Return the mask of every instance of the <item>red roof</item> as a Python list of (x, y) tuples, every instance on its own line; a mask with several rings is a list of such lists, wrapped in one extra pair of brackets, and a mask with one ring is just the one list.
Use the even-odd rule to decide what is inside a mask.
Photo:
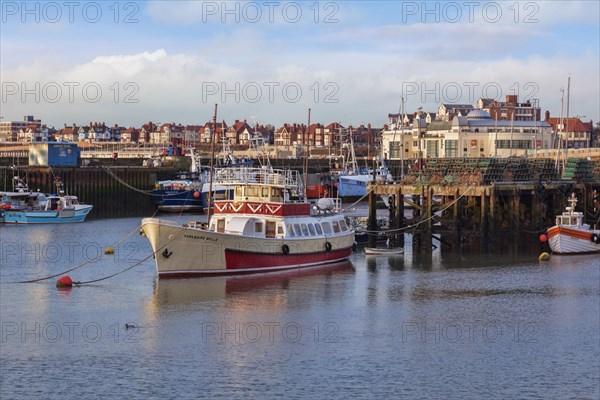
[[(593, 122), (586, 123), (582, 122), (579, 118), (563, 118), (562, 121), (566, 131), (567, 127), (569, 132), (592, 132), (593, 128)], [(558, 130), (558, 127), (561, 123), (561, 118), (548, 118), (547, 121), (553, 128), (554, 130)]]

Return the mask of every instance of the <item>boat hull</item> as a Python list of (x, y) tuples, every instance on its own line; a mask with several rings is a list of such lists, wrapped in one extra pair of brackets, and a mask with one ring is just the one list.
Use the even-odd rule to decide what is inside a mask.
[(341, 175), (338, 177), (337, 188), (337, 192), (339, 197), (361, 197), (366, 194), (367, 186), (367, 182), (372, 180), (372, 175)]
[(392, 248), (388, 249), (382, 248), (365, 248), (364, 250), (366, 255), (403, 255), (404, 253), (404, 249), (402, 248), (396, 248), (398, 249)]
[[(155, 189), (153, 192), (155, 202), (158, 206), (159, 210), (170, 212), (195, 211), (202, 211), (206, 204), (205, 199), (201, 196), (199, 192), (188, 190), (167, 190)], [(196, 196), (195, 193), (199, 193)]]
[(72, 223), (83, 222), (94, 206), (88, 205), (82, 205), (73, 210), (69, 209), (63, 210), (8, 210), (4, 211), (4, 224), (44, 224), (67, 223)]
[(547, 230), (548, 241), (552, 252), (556, 254), (585, 254), (600, 253), (600, 244), (593, 240), (592, 239), (600, 236), (600, 231), (567, 228), (563, 226), (555, 226)]
[(257, 273), (300, 268), (333, 263), (345, 260), (351, 255), (354, 238), (353, 232), (343, 235), (310, 239), (302, 239), (262, 238), (220, 233), (180, 226), (173, 222), (152, 218), (147, 218), (142, 221), (141, 231), (149, 240), (154, 251), (157, 270), (159, 277), (176, 277)]

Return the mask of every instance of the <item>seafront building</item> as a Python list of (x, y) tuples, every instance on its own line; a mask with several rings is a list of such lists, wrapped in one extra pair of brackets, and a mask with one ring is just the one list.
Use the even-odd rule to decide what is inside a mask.
[(450, 121), (439, 120), (429, 124), (423, 119), (415, 119), (412, 126), (408, 127), (400, 126), (393, 126), (382, 132), (382, 145), (385, 159), (455, 157), (499, 157), (522, 156), (541, 150), (553, 148), (556, 136), (552, 131), (552, 127), (547, 121), (520, 121), (494, 120), (487, 111), (479, 109), (474, 109), (465, 116), (456, 116)]

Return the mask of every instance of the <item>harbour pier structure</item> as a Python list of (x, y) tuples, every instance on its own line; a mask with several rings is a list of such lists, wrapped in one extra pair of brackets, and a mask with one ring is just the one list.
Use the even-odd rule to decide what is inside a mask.
[[(600, 161), (577, 158), (568, 159), (561, 173), (555, 160), (515, 158), (504, 159), (486, 158), (428, 159), (426, 163), (413, 168), (402, 180), (391, 182), (370, 182), (368, 189), (372, 194), (370, 201), (375, 203), (377, 196), (387, 196), (389, 200), (389, 222), (388, 235), (392, 246), (403, 246), (405, 234), (411, 234), (415, 251), (428, 253), (438, 244), (453, 246), (466, 242), (476, 243), (482, 251), (493, 251), (501, 242), (518, 241), (525, 234), (538, 236), (554, 223), (555, 216), (565, 209), (567, 196), (574, 191), (590, 225), (600, 224)], [(376, 220), (375, 206), (369, 208), (369, 221)], [(407, 216), (405, 209), (409, 205), (413, 210), (412, 217)]]

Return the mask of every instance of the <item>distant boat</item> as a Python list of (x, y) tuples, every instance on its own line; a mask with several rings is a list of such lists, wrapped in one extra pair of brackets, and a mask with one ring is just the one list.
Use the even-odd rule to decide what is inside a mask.
[(29, 191), (28, 187), (16, 176), (15, 181), (19, 181), (18, 186), (19, 190), (15, 192), (0, 192), (2, 200), (2, 206), (1, 217), (5, 224), (34, 224), (57, 223), (66, 223), (83, 222), (93, 207), (92, 205), (80, 204), (76, 196), (66, 195), (62, 189), (62, 183), (57, 180), (57, 186), (60, 190), (58, 195), (53, 194), (48, 196), (42, 193)]
[(377, 248), (365, 247), (364, 250), (366, 255), (400, 255), (404, 253), (404, 249), (402, 248)]
[(583, 254), (600, 253), (600, 230), (596, 229), (590, 229), (590, 225), (583, 223), (584, 213), (575, 211), (577, 199), (574, 193), (568, 200), (569, 204), (561, 215), (556, 215), (556, 225), (547, 230), (547, 236), (551, 250), (556, 254)]
[(364, 168), (359, 168), (356, 159), (354, 148), (353, 135), (350, 129), (348, 134), (341, 134), (342, 149), (347, 149), (347, 154), (342, 156), (344, 160), (344, 166), (337, 178), (336, 187), (338, 196), (342, 198), (353, 197), (362, 197), (366, 195), (368, 182), (373, 181), (374, 176), (376, 181), (387, 181), (391, 180), (391, 175), (388, 168), (384, 164), (380, 156), (378, 162), (379, 166), (375, 170)]
[(190, 149), (188, 154), (191, 158), (191, 166), (189, 171), (183, 171), (178, 173), (175, 179), (162, 180), (155, 182), (155, 188), (152, 193), (156, 204), (161, 211), (175, 212), (196, 211), (202, 211), (206, 204), (205, 195), (202, 199), (202, 191), (204, 183), (208, 181), (208, 170), (201, 167), (199, 157)]

